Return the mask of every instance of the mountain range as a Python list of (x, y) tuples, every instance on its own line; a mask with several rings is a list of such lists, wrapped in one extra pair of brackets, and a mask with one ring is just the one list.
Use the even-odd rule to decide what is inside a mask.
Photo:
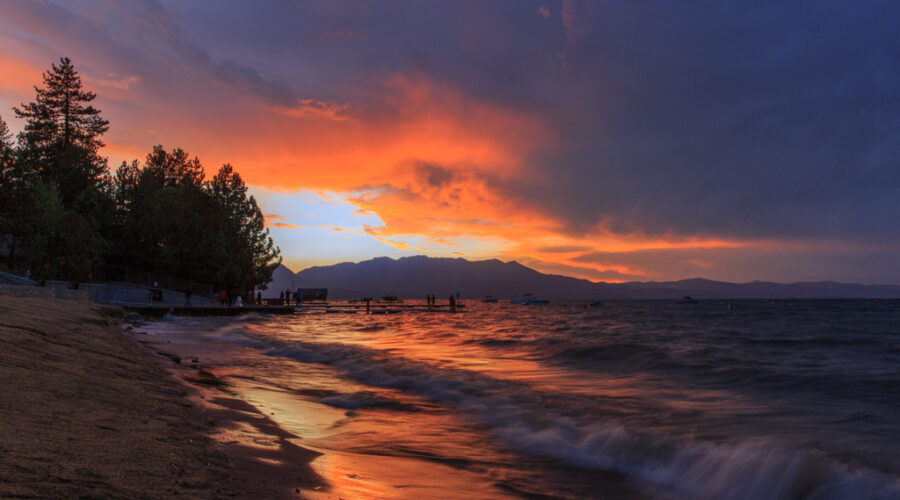
[(277, 267), (268, 286), (270, 296), (280, 290), (300, 288), (328, 288), (329, 299), (344, 299), (390, 295), (406, 298), (424, 298), (428, 293), (443, 298), (458, 292), (463, 299), (479, 299), (488, 295), (503, 299), (532, 293), (541, 298), (591, 300), (618, 299), (672, 299), (687, 295), (696, 298), (738, 299), (747, 298), (900, 298), (900, 286), (847, 284), (834, 282), (803, 282), (786, 284), (757, 281), (745, 283), (730, 283), (696, 278), (677, 281), (612, 283), (596, 282), (565, 276), (541, 273), (514, 261), (504, 262), (497, 259), (474, 261), (458, 258), (436, 258), (424, 256), (396, 258), (381, 257), (361, 262), (311, 267), (295, 273), (283, 265)]

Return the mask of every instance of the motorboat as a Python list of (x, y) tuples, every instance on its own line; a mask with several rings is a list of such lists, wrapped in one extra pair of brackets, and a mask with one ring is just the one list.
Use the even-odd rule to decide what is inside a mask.
[(693, 298), (690, 296), (684, 296), (677, 300), (676, 301), (677, 304), (697, 304), (698, 300)]
[(520, 304), (527, 305), (545, 305), (549, 303), (549, 301), (535, 297), (532, 293), (527, 293), (519, 297), (515, 297), (510, 299), (510, 303)]

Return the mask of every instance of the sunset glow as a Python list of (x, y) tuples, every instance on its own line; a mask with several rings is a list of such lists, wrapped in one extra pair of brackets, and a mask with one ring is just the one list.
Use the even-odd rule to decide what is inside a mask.
[[(213, 4), (121, 2), (108, 7), (51, 2), (4, 2), (0, 32), (0, 114), (15, 132), (22, 128), (9, 109), (30, 98), (43, 70), (61, 55), (71, 57), (112, 126), (104, 139), (111, 166), (143, 157), (157, 144), (182, 148), (201, 159), (208, 174), (225, 162), (234, 165), (260, 202), (287, 265), (293, 269), (380, 256), (428, 255), (517, 260), (542, 271), (604, 281), (665, 280), (701, 276), (714, 279), (795, 281), (821, 279), (884, 282), (900, 280), (893, 256), (898, 248), (897, 179), (885, 163), (897, 147), (882, 122), (872, 122), (874, 140), (865, 146), (828, 140), (829, 135), (851, 141), (840, 102), (863, 99), (865, 85), (851, 86), (824, 115), (807, 123), (804, 109), (780, 108), (781, 122), (763, 126), (776, 112), (766, 107), (793, 91), (752, 85), (740, 96), (720, 93), (720, 81), (741, 73), (740, 63), (713, 50), (692, 52), (702, 34), (692, 33), (679, 47), (663, 13), (614, 11), (567, 1), (521, 5), (511, 17), (494, 8), (468, 4), (457, 15), (438, 20), (424, 7), (397, 14), (410, 25), (398, 30), (379, 24), (382, 14), (372, 4), (351, 18), (324, 4), (255, 8), (217, 3), (209, 20), (200, 15)], [(648, 67), (666, 71), (653, 50), (669, 50), (667, 64), (691, 77), (699, 92), (687, 91), (685, 78), (631, 68), (629, 60), (604, 51), (620, 41), (610, 27), (624, 19), (645, 24), (654, 35), (629, 50)], [(837, 36), (796, 55), (813, 66), (845, 40)], [(872, 83), (875, 94), (896, 96), (897, 66)], [(769, 72), (787, 71), (757, 46), (747, 56)], [(721, 72), (690, 73), (704, 57), (721, 60)], [(851, 60), (839, 60), (834, 71), (857, 71)], [(432, 38), (422, 32), (424, 22), (434, 23)]]

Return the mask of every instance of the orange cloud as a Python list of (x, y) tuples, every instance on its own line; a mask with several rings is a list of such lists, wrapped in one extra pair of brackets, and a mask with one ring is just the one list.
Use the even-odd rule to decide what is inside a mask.
[(133, 75), (128, 75), (120, 77), (113, 74), (107, 74), (105, 78), (89, 80), (89, 83), (94, 83), (101, 86), (114, 88), (121, 90), (127, 90), (140, 81), (140, 77)]
[(292, 229), (302, 229), (306, 226), (297, 225), (284, 222), (286, 220), (284, 216), (271, 214), (269, 215), (264, 215), (265, 225), (279, 228)]
[(310, 99), (303, 99), (295, 107), (275, 107), (271, 108), (274, 112), (297, 118), (312, 119), (323, 119), (333, 121), (345, 121), (351, 119), (346, 114), (347, 105), (339, 105), (334, 103)]
[(411, 249), (410, 245), (404, 242), (400, 241), (396, 241), (385, 238), (381, 235), (378, 229), (370, 226), (363, 226), (363, 230), (368, 234), (377, 240), (382, 243), (396, 248), (400, 250), (409, 250)]

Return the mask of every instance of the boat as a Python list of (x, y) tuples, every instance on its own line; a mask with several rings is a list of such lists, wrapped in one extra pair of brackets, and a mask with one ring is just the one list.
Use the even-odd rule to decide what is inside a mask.
[(545, 305), (549, 303), (549, 301), (535, 297), (532, 293), (526, 293), (519, 297), (510, 298), (509, 302), (511, 303), (527, 305)]
[(603, 302), (601, 301), (592, 301), (594, 302), (590, 302), (589, 305), (594, 307), (598, 307), (603, 305)]
[(698, 300), (693, 298), (690, 296), (683, 296), (683, 297), (677, 300), (676, 301), (677, 304), (697, 304)]
[(486, 295), (482, 301), (484, 303), (497, 303), (498, 301), (498, 299), (490, 295), (487, 296)]

